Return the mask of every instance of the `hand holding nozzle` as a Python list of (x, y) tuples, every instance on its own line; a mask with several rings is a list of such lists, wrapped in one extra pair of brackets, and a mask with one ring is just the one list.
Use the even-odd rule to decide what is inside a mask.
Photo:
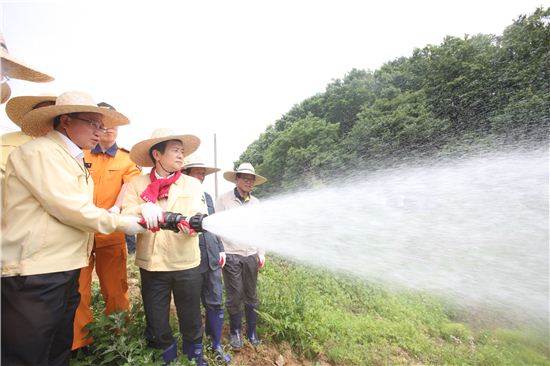
[(133, 235), (140, 234), (146, 231), (146, 227), (142, 225), (142, 221), (143, 219), (136, 216), (120, 216), (120, 220), (123, 224), (124, 222), (124, 227), (123, 232), (127, 235)]
[(151, 202), (145, 202), (141, 207), (141, 214), (146, 228), (154, 232), (159, 230), (159, 226), (164, 220), (163, 211), (161, 207)]
[[(197, 234), (197, 232), (203, 232), (202, 223), (203, 219), (209, 215), (198, 213), (192, 216), (185, 216), (178, 213), (164, 211), (166, 212), (163, 212), (164, 220), (158, 223), (158, 229), (169, 230), (176, 232), (182, 232), (193, 236)], [(147, 225), (144, 219), (140, 223), (142, 226), (147, 227)]]

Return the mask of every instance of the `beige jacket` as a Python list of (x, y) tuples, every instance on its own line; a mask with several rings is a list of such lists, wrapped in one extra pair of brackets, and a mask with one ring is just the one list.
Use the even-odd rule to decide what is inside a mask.
[[(226, 210), (247, 205), (252, 205), (259, 204), (259, 200), (250, 194), (247, 202), (243, 203), (235, 196), (234, 189), (219, 196), (217, 200), (216, 199), (215, 209), (217, 213)], [(265, 255), (265, 250), (262, 248), (252, 247), (222, 238), (223, 245), (227, 254), (235, 254), (243, 256), (257, 255)]]
[[(200, 263), (199, 235), (193, 237), (188, 235), (167, 230), (161, 230), (155, 233), (148, 231), (137, 236), (136, 247), (136, 258), (135, 262), (137, 266), (149, 271), (170, 271), (183, 270), (197, 267)], [(203, 194), (203, 188), (200, 182), (196, 179), (182, 174), (180, 178), (170, 186), (168, 198), (156, 203), (166, 211), (179, 213), (185, 216), (191, 216), (197, 213), (208, 213)], [(144, 202), (140, 195), (150, 183), (150, 175), (144, 175), (133, 178), (128, 185), (122, 205), (122, 214), (132, 214), (139, 215)]]
[(109, 233), (118, 230), (124, 230), (126, 225), (120, 221), (119, 217), (95, 206), (93, 202), (93, 181), (81, 162), (71, 156), (66, 144), (55, 130), (45, 135), (20, 146), (11, 153), (7, 161), (2, 203), (2, 240), (1, 244), (2, 256), (2, 276), (29, 275), (40, 274), (77, 269), (87, 266), (93, 242), (93, 232)]

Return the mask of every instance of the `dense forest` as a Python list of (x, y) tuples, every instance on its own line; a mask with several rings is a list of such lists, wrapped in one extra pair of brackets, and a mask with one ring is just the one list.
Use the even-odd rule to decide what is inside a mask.
[(502, 35), (466, 35), (462, 38), (447, 36), (440, 45), (431, 45), (412, 51), (412, 56), (399, 58), (386, 63), (379, 70), (369, 71), (353, 69), (341, 79), (333, 80), (323, 92), (309, 98), (294, 106), (249, 146), (236, 163), (247, 161), (252, 163), (260, 174), (269, 178), (269, 182), (257, 188), (257, 195), (264, 196), (289, 190), (298, 187), (305, 188), (322, 183), (345, 170), (374, 168), (457, 151), (457, 147), (476, 143), (510, 145), (525, 141), (530, 143), (547, 141), (550, 118), (550, 9), (538, 8), (530, 15), (522, 15), (503, 31)]

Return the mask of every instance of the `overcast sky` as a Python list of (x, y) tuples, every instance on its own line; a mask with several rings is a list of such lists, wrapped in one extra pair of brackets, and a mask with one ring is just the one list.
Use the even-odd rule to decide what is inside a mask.
[[(169, 127), (177, 133), (195, 133), (202, 141), (200, 151), (210, 165), (214, 165), (213, 136), (217, 135), (218, 167), (229, 171), (239, 156), (259, 135), (297, 103), (324, 90), (332, 80), (344, 77), (352, 68), (376, 70), (385, 62), (404, 56), (410, 56), (413, 50), (431, 44), (440, 44), (445, 35), (462, 37), (466, 34), (499, 34), (521, 14), (530, 14), (539, 6), (549, 7), (550, 0), (503, 0), (375, 1), (302, 1), (298, 0), (254, 1), (113, 0), (19, 1), (1, 0), (1, 28), (11, 55), (55, 77), (55, 82), (40, 84), (11, 80), (12, 96), (33, 95), (79, 90), (89, 93), (98, 101), (107, 101), (131, 119), (131, 125), (119, 128), (119, 144), (130, 149), (134, 143), (149, 137), (154, 128)], [(1, 133), (17, 129), (3, 112), (0, 118)], [(219, 193), (232, 187), (219, 176)], [(207, 177), (207, 189), (213, 194), (213, 177)]]

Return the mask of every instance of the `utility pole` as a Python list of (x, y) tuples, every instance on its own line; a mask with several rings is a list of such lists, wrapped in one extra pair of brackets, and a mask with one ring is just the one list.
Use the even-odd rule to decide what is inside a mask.
[[(216, 133), (214, 133), (214, 167), (217, 168), (218, 168), (217, 161), (217, 146)], [(215, 174), (214, 179), (215, 177), (215, 198), (217, 201), (218, 195), (218, 172), (213, 173)]]

